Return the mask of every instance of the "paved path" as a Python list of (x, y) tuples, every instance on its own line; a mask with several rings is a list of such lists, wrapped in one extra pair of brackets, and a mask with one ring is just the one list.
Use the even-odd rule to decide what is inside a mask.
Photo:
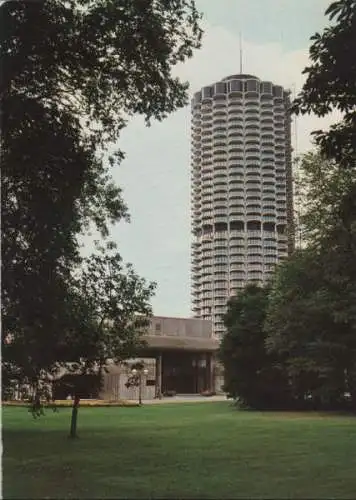
[(142, 404), (154, 404), (177, 403), (197, 403), (210, 402), (227, 401), (226, 395), (220, 395), (208, 397), (201, 396), (187, 395), (180, 395), (182, 396), (167, 397), (161, 398), (163, 399), (144, 400)]

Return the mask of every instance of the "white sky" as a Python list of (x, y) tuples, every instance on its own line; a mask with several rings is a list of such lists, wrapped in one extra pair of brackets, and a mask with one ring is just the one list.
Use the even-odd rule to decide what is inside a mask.
[[(125, 160), (113, 172), (114, 178), (124, 190), (124, 197), (131, 215), (131, 224), (122, 222), (112, 229), (112, 238), (118, 243), (123, 259), (132, 263), (135, 269), (141, 276), (158, 283), (157, 293), (153, 301), (154, 313), (158, 315), (175, 316), (191, 316), (190, 289), (190, 111), (188, 107), (173, 114), (161, 123), (154, 123), (150, 128), (146, 128), (141, 118), (135, 118), (123, 132), (118, 146), (127, 154)], [(328, 23), (323, 14), (330, 1), (324, 0), (198, 0), (197, 5), (204, 13), (203, 27), (205, 32), (202, 49), (196, 52), (193, 58), (175, 69), (177, 76), (190, 82), (190, 96), (202, 87), (239, 71), (239, 32), (242, 31), (243, 47), (243, 71), (274, 82), (292, 90), (301, 88), (304, 78), (302, 72), (308, 62), (309, 37)], [(311, 149), (310, 132), (317, 129), (326, 128), (338, 118), (334, 115), (322, 120), (312, 116), (298, 118), (297, 133), (293, 132), (293, 147), (300, 153)]]

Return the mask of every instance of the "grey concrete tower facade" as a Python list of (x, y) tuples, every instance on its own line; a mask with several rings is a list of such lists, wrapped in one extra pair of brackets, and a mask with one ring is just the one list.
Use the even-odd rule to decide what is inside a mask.
[(214, 335), (219, 336), (225, 331), (221, 317), (225, 313), (227, 300), (250, 282), (264, 284), (269, 280), (277, 263), (286, 257), (294, 249), (291, 147), (291, 122), (289, 114), (290, 93), (272, 82), (262, 81), (255, 76), (239, 74), (230, 76), (221, 81), (203, 88), (195, 94), (192, 103), (191, 211), (192, 215), (192, 296), (194, 316), (204, 319), (212, 319)]

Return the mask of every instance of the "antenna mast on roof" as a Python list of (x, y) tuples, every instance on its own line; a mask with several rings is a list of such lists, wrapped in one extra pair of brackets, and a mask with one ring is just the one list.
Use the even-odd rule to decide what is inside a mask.
[(242, 74), (242, 66), (243, 62), (242, 51), (242, 41), (241, 30), (239, 34), (240, 50), (240, 74)]

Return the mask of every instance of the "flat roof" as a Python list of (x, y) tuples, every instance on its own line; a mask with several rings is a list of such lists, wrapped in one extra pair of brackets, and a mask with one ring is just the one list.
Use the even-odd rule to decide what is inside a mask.
[(143, 349), (181, 350), (192, 351), (215, 352), (219, 347), (219, 340), (212, 338), (207, 339), (201, 338), (182, 337), (172, 336), (163, 336), (147, 335), (143, 335), (142, 338), (148, 345)]
[(212, 322), (212, 320), (205, 319), (201, 318), (187, 317), (167, 316), (158, 315), (154, 315), (150, 318), (153, 320), (154, 319), (164, 319), (183, 320), (187, 320), (191, 321), (192, 320), (197, 321), (208, 322)]

